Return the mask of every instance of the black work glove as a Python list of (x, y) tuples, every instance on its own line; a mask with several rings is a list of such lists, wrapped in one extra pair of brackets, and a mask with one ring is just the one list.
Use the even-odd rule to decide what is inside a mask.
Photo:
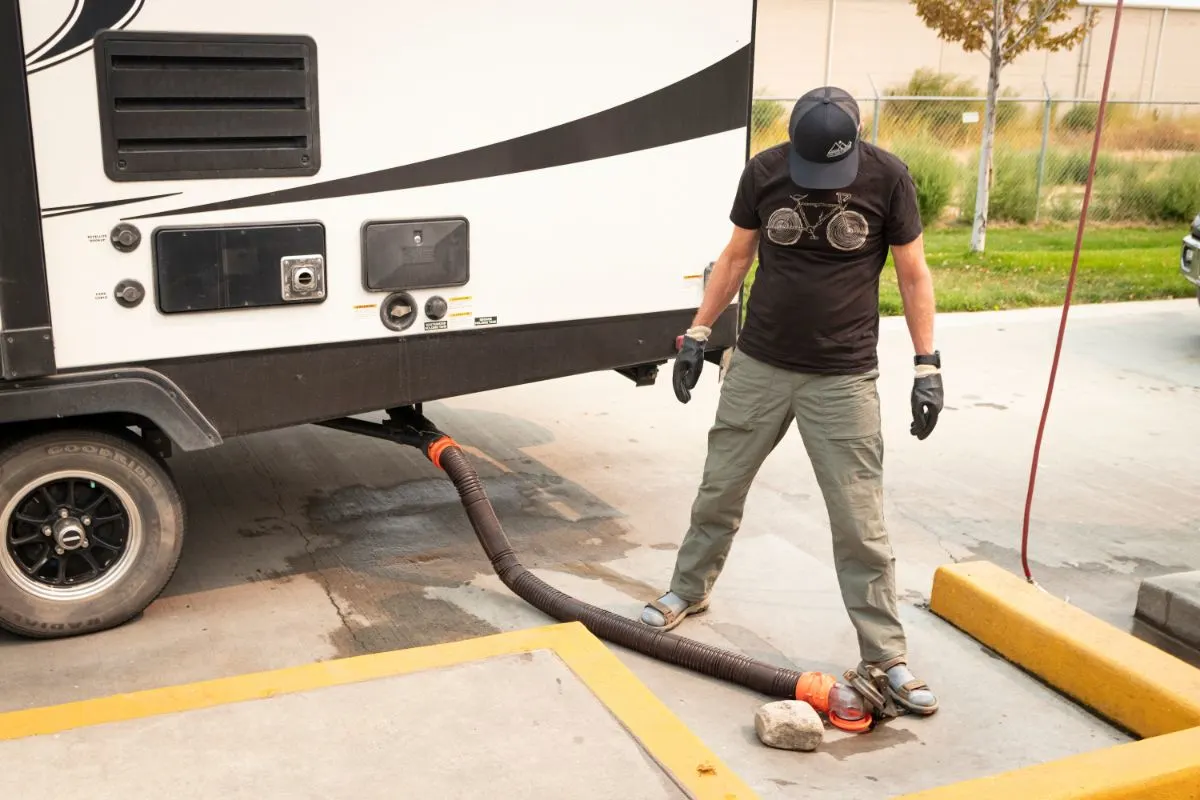
[(705, 343), (710, 332), (705, 327), (691, 329), (677, 340), (678, 354), (675, 359), (673, 375), (673, 388), (678, 401), (685, 404), (691, 400), (690, 390), (695, 387), (701, 374), (705, 358)]
[(927, 438), (935, 427), (944, 402), (944, 395), (942, 379), (940, 372), (940, 354), (936, 352), (928, 356), (917, 355), (914, 359), (916, 371), (911, 397), (913, 419), (910, 432), (920, 440)]

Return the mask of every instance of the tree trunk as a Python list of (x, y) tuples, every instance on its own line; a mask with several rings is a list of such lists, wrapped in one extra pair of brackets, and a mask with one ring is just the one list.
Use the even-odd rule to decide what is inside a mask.
[(971, 252), (980, 253), (984, 252), (985, 246), (989, 204), (993, 173), (993, 157), (997, 111), (997, 99), (1001, 56), (998, 42), (994, 42), (991, 53), (985, 112), (984, 126), (981, 145), (974, 216), (970, 248)]

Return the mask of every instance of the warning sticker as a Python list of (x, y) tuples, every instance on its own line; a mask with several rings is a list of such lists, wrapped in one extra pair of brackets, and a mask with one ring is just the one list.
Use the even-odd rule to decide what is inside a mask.
[(472, 318), (472, 312), (469, 310), (461, 310), (457, 311), (452, 311), (448, 316), (448, 320), (452, 328), (461, 328), (468, 327)]
[(487, 316), (483, 317), (476, 317), (473, 324), (477, 327), (484, 326), (491, 326), (497, 324), (497, 317), (493, 316)]
[(425, 331), (431, 331), (446, 330), (448, 326), (448, 320), (438, 320), (436, 321), (426, 321), (424, 324)]

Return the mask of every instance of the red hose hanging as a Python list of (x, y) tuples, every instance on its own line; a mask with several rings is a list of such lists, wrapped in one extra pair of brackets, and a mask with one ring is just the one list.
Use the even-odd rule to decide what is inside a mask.
[(1021, 561), (1025, 576), (1030, 583), (1035, 583), (1028, 563), (1028, 548), (1030, 517), (1039, 457), (1060, 358), (1070, 304), (1075, 284), (1082, 243), (1092, 191), (1095, 171), (1104, 122), (1124, 0), (1117, 1), (1094, 138), (1069, 277), (1043, 409), (1036, 437), (1024, 512), (1021, 547)]

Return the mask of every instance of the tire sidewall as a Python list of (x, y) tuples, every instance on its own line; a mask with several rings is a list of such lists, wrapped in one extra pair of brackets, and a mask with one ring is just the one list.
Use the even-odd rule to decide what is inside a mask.
[[(61, 636), (101, 630), (122, 623), (138, 613), (160, 593), (172, 575), (182, 547), (183, 519), (181, 499), (168, 473), (138, 444), (123, 437), (94, 433), (61, 433), (39, 436), (14, 446), (0, 460), (0, 513), (20, 490), (40, 477), (59, 471), (88, 470), (121, 488), (132, 498), (141, 526), (141, 544), (136, 552), (128, 551), (122, 557), (134, 559), (124, 577), (101, 593), (84, 599), (49, 600), (31, 595), (0, 571), (0, 624), (33, 636)], [(6, 540), (8, 519), (0, 519), (0, 533)]]

